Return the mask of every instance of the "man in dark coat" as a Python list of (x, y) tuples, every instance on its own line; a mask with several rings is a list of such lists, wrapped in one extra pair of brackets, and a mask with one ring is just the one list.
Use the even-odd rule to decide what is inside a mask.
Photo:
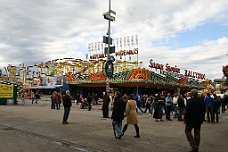
[(116, 91), (114, 99), (114, 103), (113, 107), (112, 116), (113, 122), (112, 122), (117, 135), (116, 136), (117, 139), (119, 139), (123, 136), (122, 127), (122, 120), (124, 119), (124, 115), (126, 104), (121, 98), (120, 92), (118, 91)]
[(68, 91), (67, 89), (66, 94), (63, 98), (62, 101), (63, 99), (64, 112), (63, 119), (62, 123), (64, 124), (68, 124), (68, 122), (67, 122), (70, 111), (70, 109), (72, 105), (70, 93), (69, 89)]
[(105, 93), (102, 106), (103, 118), (108, 118), (109, 114), (109, 109), (110, 97), (109, 93), (105, 92)]
[(92, 107), (92, 97), (90, 93), (88, 93), (87, 99), (88, 107), (88, 111), (91, 111)]
[[(205, 105), (203, 99), (198, 97), (198, 92), (196, 89), (192, 89), (191, 92), (192, 97), (188, 100), (184, 117), (184, 121), (186, 125), (185, 128), (185, 133), (188, 141), (191, 147), (192, 148), (190, 152), (198, 152), (200, 141), (200, 134), (201, 124), (203, 123), (205, 114)], [(194, 138), (191, 132), (193, 128), (194, 130)]]

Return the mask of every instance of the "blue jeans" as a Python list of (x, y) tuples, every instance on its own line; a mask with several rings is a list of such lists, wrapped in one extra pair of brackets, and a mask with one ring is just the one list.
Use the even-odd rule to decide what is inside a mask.
[(178, 108), (176, 104), (173, 105), (174, 111), (174, 118), (178, 118)]
[(34, 101), (34, 98), (30, 98), (32, 99), (32, 105)]
[(122, 120), (120, 121), (115, 121), (113, 120), (114, 127), (116, 131), (117, 136), (118, 138), (121, 134), (122, 136)]
[(156, 105), (155, 104), (151, 104), (150, 110), (151, 108), (151, 114), (153, 114), (154, 109), (155, 111)]
[(22, 98), (22, 105), (25, 105), (25, 98)]
[(54, 101), (54, 109), (58, 109), (58, 101)]
[(64, 107), (64, 112), (63, 119), (63, 123), (66, 123), (68, 119), (71, 107)]

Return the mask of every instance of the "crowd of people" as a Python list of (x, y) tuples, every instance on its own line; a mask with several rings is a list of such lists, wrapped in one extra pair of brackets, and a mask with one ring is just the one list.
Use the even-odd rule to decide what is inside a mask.
[[(22, 99), (21, 100), (23, 106), (29, 101), (26, 99), (30, 98), (33, 105), (34, 102), (34, 100), (37, 105), (39, 98), (40, 100), (40, 96), (39, 92), (35, 92), (35, 94), (32, 90), (31, 92), (22, 91), (22, 92), (18, 94), (18, 99)], [(18, 102), (17, 103), (18, 105)]]
[[(222, 112), (224, 113), (226, 109), (225, 107), (227, 104), (227, 95), (223, 98), (214, 94), (207, 93), (207, 96), (199, 95), (197, 89), (192, 89), (191, 92), (181, 95), (183, 94), (174, 93), (173, 96), (169, 93), (165, 94), (159, 91), (155, 96), (151, 95), (144, 95), (140, 96), (137, 92), (135, 96), (132, 94), (127, 97), (127, 95), (121, 96), (118, 90), (115, 94), (113, 98), (113, 108), (111, 117), (113, 121), (113, 127), (116, 138), (120, 140), (126, 131), (129, 124), (133, 124), (137, 133), (135, 137), (140, 138), (138, 123), (137, 118), (137, 114), (139, 110), (143, 113), (146, 113), (148, 109), (151, 116), (152, 115), (156, 122), (163, 121), (162, 117), (165, 113), (167, 121), (173, 121), (170, 117), (172, 112), (173, 118), (178, 118), (178, 121), (183, 121), (185, 125), (185, 134), (191, 148), (190, 152), (198, 152), (200, 143), (200, 135), (201, 125), (205, 120), (209, 123), (214, 123), (214, 119), (216, 118), (216, 122), (219, 122), (219, 113), (222, 106)], [(122, 129), (122, 121), (126, 116), (126, 123)], [(192, 134), (192, 130), (194, 130), (194, 135)], [(206, 115), (207, 120), (204, 119)]]
[[(223, 114), (227, 109), (228, 98), (226, 95), (222, 98), (214, 94), (207, 93), (204, 97), (203, 93), (199, 95), (197, 90), (194, 89), (184, 94), (174, 93), (173, 94), (169, 93), (159, 92), (154, 95), (140, 95), (137, 91), (135, 95), (133, 94), (127, 95), (125, 92), (122, 96), (118, 90), (114, 93), (108, 92), (104, 93), (103, 97), (102, 108), (102, 114), (103, 118), (111, 118), (112, 120), (113, 128), (116, 139), (121, 139), (124, 135), (127, 130), (129, 124), (135, 125), (134, 126), (136, 133), (137, 134), (133, 137), (140, 138), (139, 128), (137, 115), (141, 112), (144, 115), (148, 110), (150, 115), (154, 118), (155, 122), (162, 122), (164, 121), (163, 117), (165, 116), (166, 121), (173, 121), (176, 117), (178, 121), (183, 121), (185, 125), (185, 131), (186, 137), (191, 147), (191, 152), (198, 152), (200, 140), (200, 134), (201, 124), (205, 121), (212, 123), (219, 122), (219, 115), (221, 110)], [(72, 104), (72, 98), (68, 89), (65, 95), (63, 95), (59, 92), (54, 91), (51, 96), (51, 109), (59, 110), (61, 104), (63, 104), (64, 110), (62, 124), (68, 124), (68, 119), (70, 111)], [(88, 93), (85, 99), (80, 95), (77, 99), (76, 103), (86, 103), (88, 111), (91, 111), (92, 105), (97, 103), (97, 98), (95, 99), (94, 93)], [(35, 103), (38, 103), (38, 96), (32, 92), (31, 96), (32, 104), (36, 98)], [(23, 106), (25, 103), (24, 99), (26, 95), (24, 92), (21, 94), (22, 104)], [(124, 127), (122, 127), (122, 121), (125, 119)], [(192, 130), (194, 130), (194, 135), (192, 135)], [(109, 116), (110, 110), (111, 112), (111, 116)], [(173, 116), (173, 119), (170, 118)]]

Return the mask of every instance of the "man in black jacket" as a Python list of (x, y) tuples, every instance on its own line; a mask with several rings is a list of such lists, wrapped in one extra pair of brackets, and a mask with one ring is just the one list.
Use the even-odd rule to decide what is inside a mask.
[(114, 99), (114, 104), (112, 114), (113, 123), (112, 121), (115, 130), (117, 134), (116, 138), (119, 139), (123, 136), (122, 129), (122, 120), (124, 119), (124, 115), (126, 104), (121, 98), (120, 92), (118, 91), (116, 91)]
[(91, 111), (92, 107), (92, 97), (90, 93), (88, 93), (87, 99), (88, 107), (88, 111)]
[(64, 112), (63, 119), (62, 123), (64, 124), (68, 124), (68, 122), (67, 122), (70, 111), (70, 109), (72, 105), (70, 93), (69, 89), (68, 91), (67, 89), (66, 94), (63, 98), (62, 101), (63, 99)]
[(103, 99), (102, 110), (103, 114), (103, 118), (108, 118), (109, 116), (109, 109), (110, 97), (109, 93), (105, 92), (104, 98)]
[[(184, 120), (186, 125), (185, 128), (185, 132), (187, 139), (189, 143), (192, 148), (190, 152), (198, 152), (200, 141), (200, 134), (201, 124), (203, 123), (205, 114), (205, 105), (203, 99), (198, 97), (198, 92), (196, 89), (192, 89), (191, 91), (191, 95), (192, 97), (187, 101), (186, 112), (185, 110)], [(194, 138), (191, 132), (193, 128), (194, 130)]]

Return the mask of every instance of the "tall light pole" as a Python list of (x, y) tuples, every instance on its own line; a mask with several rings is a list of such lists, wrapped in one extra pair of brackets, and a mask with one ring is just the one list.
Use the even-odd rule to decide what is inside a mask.
[(112, 10), (111, 9), (111, 0), (109, 0), (109, 8), (108, 12), (107, 12), (103, 14), (104, 18), (108, 20), (108, 30), (106, 34), (109, 36), (107, 37), (103, 36), (103, 43), (109, 44), (108, 45), (107, 52), (104, 53), (107, 54), (107, 58), (103, 68), (105, 76), (107, 77), (106, 82), (106, 92), (109, 92), (110, 86), (110, 82), (109, 78), (112, 77), (114, 68), (113, 67), (113, 60), (110, 59), (110, 54), (111, 52), (114, 53), (115, 51), (116, 50), (112, 51), (111, 51), (111, 47), (110, 46), (112, 42), (112, 39), (110, 38), (111, 28), (111, 21), (115, 21), (115, 17), (111, 16), (111, 14), (117, 15), (116, 14), (116, 12)]

